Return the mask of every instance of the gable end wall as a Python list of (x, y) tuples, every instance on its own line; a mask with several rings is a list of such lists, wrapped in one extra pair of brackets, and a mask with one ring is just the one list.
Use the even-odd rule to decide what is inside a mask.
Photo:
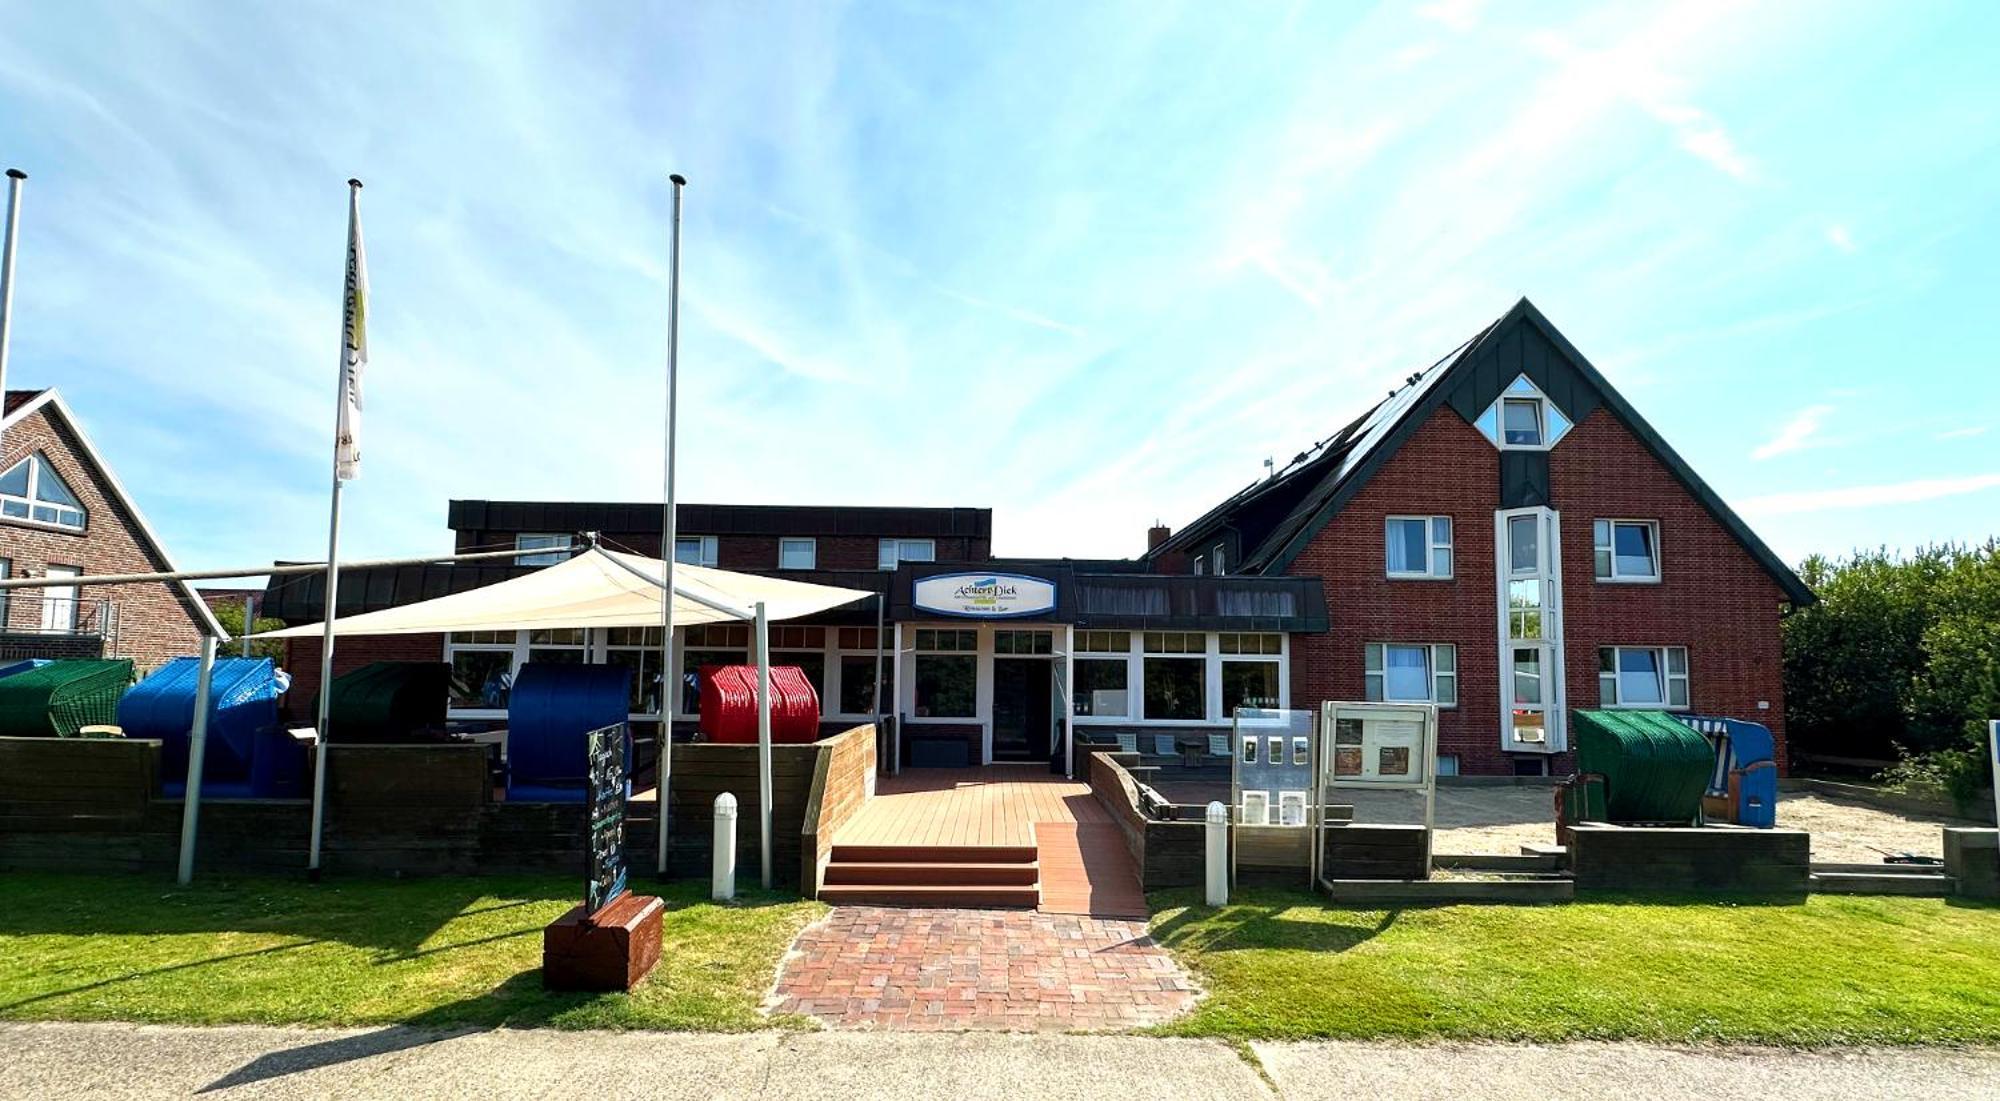
[[(1780, 588), (1754, 559), (1608, 411), (1600, 406), (1549, 453), (1551, 505), (1561, 514), (1567, 692), (1570, 709), (1597, 706), (1597, 648), (1603, 644), (1683, 645), (1689, 648), (1693, 710), (1764, 722), (1779, 740), (1779, 762), (1785, 761), (1779, 631)], [(1498, 621), (1493, 514), (1499, 507), (1499, 451), (1447, 406), (1440, 406), (1305, 548), (1286, 572), (1323, 577), (1330, 624), (1327, 634), (1293, 636), (1291, 693), (1296, 706), (1363, 698), (1363, 646), (1369, 642), (1451, 643), (1457, 647), (1459, 705), (1440, 711), (1440, 754), (1457, 754), (1464, 774), (1513, 773), (1515, 756), (1500, 752)], [(1613, 518), (1658, 519), (1662, 534), (1663, 581), (1652, 585), (1605, 585), (1592, 577), (1592, 519)], [(1400, 514), (1452, 516), (1454, 531), (1452, 581), (1390, 581), (1384, 575), (1384, 521)], [(1550, 763), (1554, 774), (1573, 772), (1573, 756), (1564, 753)]]
[[(155, 572), (167, 569), (166, 564), (148, 550), (134, 516), (113, 500), (98, 471), (87, 459), (76, 436), (58, 421), (52, 406), (46, 405), (6, 429), (0, 469), (6, 469), (33, 452), (42, 451), (89, 512), (87, 531), (76, 533), (0, 521), (0, 557), (11, 560), (13, 577), (39, 576), (51, 565), (80, 567), (85, 574)], [(177, 586), (157, 582), (126, 585), (79, 587), (78, 600), (84, 608), (106, 599), (118, 608), (118, 644), (107, 644), (105, 656), (133, 658), (141, 674), (173, 657), (197, 653), (202, 630), (185, 594)], [(4, 590), (9, 597), (5, 624), (13, 631), (33, 631), (41, 625), (42, 589)]]

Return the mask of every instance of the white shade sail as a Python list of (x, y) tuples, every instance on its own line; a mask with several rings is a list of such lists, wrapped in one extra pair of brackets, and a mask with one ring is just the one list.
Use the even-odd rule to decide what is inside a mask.
[[(420, 602), (335, 620), (335, 637), (552, 628), (647, 627), (660, 625), (664, 564), (661, 560), (594, 547), (567, 560), (515, 579)], [(798, 618), (867, 599), (871, 592), (675, 563), (674, 623), (678, 626), (747, 619), (754, 604), (764, 602), (770, 620)], [(263, 633), (260, 638), (321, 637), (325, 624), (312, 624)]]

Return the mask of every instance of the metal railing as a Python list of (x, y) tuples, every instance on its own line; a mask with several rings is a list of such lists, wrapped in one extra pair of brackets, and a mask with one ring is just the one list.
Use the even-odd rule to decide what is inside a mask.
[(17, 590), (12, 592), (0, 592), (0, 632), (15, 634), (36, 634), (66, 636), (94, 636), (112, 640), (117, 636), (118, 608), (114, 601), (107, 599), (87, 599), (71, 596), (38, 594)]

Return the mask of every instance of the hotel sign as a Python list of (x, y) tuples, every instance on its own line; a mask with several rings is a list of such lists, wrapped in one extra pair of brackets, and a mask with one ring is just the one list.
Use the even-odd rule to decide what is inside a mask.
[(1052, 612), (1056, 606), (1056, 586), (1044, 579), (1011, 574), (984, 572), (937, 575), (918, 579), (914, 582), (913, 603), (920, 610), (944, 615), (981, 618), (1002, 618), (1023, 617)]

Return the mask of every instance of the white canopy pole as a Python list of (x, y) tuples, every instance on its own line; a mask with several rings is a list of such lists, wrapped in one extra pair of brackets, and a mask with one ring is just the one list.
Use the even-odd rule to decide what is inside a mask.
[(673, 188), (671, 273), (669, 291), (669, 347), (665, 436), (665, 473), (662, 548), (664, 582), (661, 595), (662, 623), (660, 689), (660, 725), (656, 771), (657, 836), (656, 841), (656, 873), (664, 879), (669, 869), (669, 799), (672, 764), (672, 729), (673, 697), (680, 688), (680, 676), (673, 660), (674, 604), (674, 567), (677, 554), (677, 518), (675, 472), (677, 392), (678, 318), (683, 190), (687, 181), (675, 173), (669, 177)]
[(204, 772), (212, 678), (218, 639), (205, 633), (201, 638), (198, 676), (191, 730), (178, 865), (178, 883), (183, 886), (190, 884), (193, 874), (200, 798)]
[(768, 619), (764, 602), (758, 601), (754, 609), (756, 661), (758, 668), (758, 748), (761, 878), (763, 887), (768, 891), (773, 885), (773, 811), (771, 693)]

